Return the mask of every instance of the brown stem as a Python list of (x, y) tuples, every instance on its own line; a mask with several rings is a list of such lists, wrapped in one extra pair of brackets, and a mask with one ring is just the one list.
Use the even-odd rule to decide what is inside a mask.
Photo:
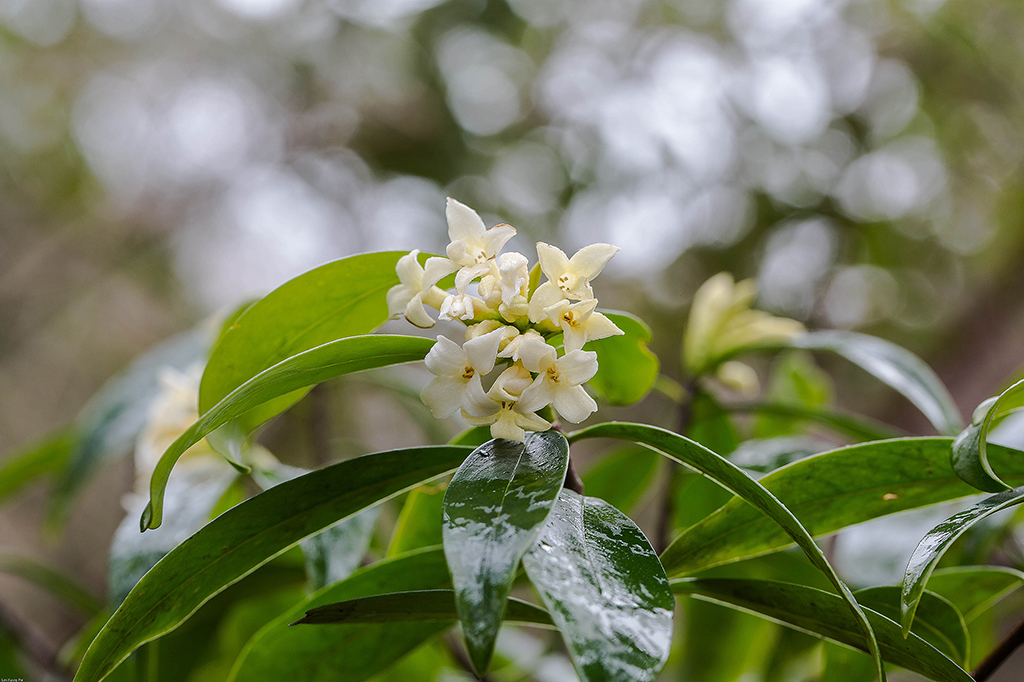
[(568, 462), (568, 466), (563, 487), (573, 491), (581, 495), (584, 495), (584, 485), (574, 465), (572, 458), (570, 457)]
[(988, 679), (1010, 656), (1020, 645), (1024, 644), (1024, 621), (1023, 619), (977, 667), (971, 675), (976, 682), (981, 682)]

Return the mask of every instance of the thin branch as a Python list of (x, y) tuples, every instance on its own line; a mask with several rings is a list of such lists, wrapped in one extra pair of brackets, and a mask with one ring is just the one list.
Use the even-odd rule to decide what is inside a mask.
[(63, 682), (71, 681), (72, 674), (59, 663), (59, 651), (47, 640), (36, 634), (28, 624), (6, 605), (0, 602), (0, 630), (7, 632), (14, 638), (20, 649), (27, 654), (34, 664), (46, 671), (55, 678)]
[(976, 682), (982, 682), (990, 677), (1011, 655), (1016, 649), (1024, 643), (1024, 621), (1023, 619), (977, 667), (971, 675)]
[[(680, 470), (680, 466), (670, 463), (667, 477), (661, 492), (662, 496), (655, 527), (654, 538), (654, 548), (660, 555), (670, 542), (673, 529), (674, 503), (674, 492), (678, 481)], [(684, 387), (684, 394), (679, 404), (679, 410), (676, 429), (679, 434), (685, 436), (689, 429), (693, 414), (693, 405), (696, 388), (696, 380), (689, 380)]]

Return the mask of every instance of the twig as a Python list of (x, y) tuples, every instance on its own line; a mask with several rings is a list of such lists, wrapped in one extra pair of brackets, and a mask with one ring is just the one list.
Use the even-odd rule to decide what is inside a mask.
[(976, 682), (982, 682), (990, 677), (1010, 656), (1016, 649), (1024, 643), (1024, 621), (1023, 619), (977, 667), (971, 675)]

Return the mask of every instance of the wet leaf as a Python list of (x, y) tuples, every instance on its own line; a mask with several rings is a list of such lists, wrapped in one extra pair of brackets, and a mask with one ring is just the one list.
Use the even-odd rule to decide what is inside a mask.
[(928, 591), (936, 593), (946, 598), (962, 613), (965, 621), (969, 624), (999, 601), (1024, 586), (1024, 573), (1011, 568), (998, 566), (962, 566), (935, 570), (928, 581)]
[[(922, 597), (912, 631), (962, 667), (966, 667), (970, 658), (970, 642), (964, 615), (949, 601), (940, 595), (926, 591)], [(885, 616), (894, 622), (898, 622), (900, 618), (900, 587), (895, 585), (881, 586), (859, 590), (855, 593), (861, 605)]]
[(984, 401), (975, 411), (971, 424), (958, 435), (953, 444), (952, 451), (952, 466), (961, 479), (974, 487), (987, 492), (1000, 492), (1011, 488), (995, 474), (988, 460), (987, 451), (987, 439), (989, 430), (995, 421), (1024, 405), (1024, 379), (1012, 385), (997, 397)]

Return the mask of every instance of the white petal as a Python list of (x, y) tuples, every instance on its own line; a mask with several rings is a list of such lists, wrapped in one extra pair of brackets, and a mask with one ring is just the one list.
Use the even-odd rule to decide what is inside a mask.
[(535, 414), (517, 411), (515, 419), (517, 426), (530, 431), (538, 432), (547, 430), (552, 426), (549, 422), (540, 417)]
[(573, 350), (557, 360), (556, 365), (563, 380), (570, 386), (578, 386), (590, 380), (598, 371), (597, 353), (592, 351)]
[(569, 269), (569, 260), (565, 253), (556, 247), (539, 241), (536, 246), (538, 254), (538, 260), (542, 271), (549, 281), (555, 282), (565, 271)]
[(457, 265), (447, 258), (437, 257), (432, 257), (427, 259), (424, 270), (422, 286), (422, 289), (428, 289), (436, 284), (440, 280), (458, 269)]
[(461, 376), (468, 361), (467, 354), (458, 344), (443, 336), (438, 336), (437, 341), (425, 357), (425, 364), (428, 370), (437, 376)]
[(417, 248), (397, 260), (396, 269), (400, 282), (415, 290), (420, 290), (424, 272), (423, 268), (418, 261), (418, 256), (420, 252)]
[(613, 245), (602, 243), (588, 245), (581, 249), (570, 259), (568, 267), (577, 277), (591, 280), (598, 276), (608, 262), (620, 249)]
[(589, 340), (586, 335), (583, 329), (571, 327), (564, 323), (562, 326), (563, 332), (564, 348), (567, 353), (582, 349), (583, 345)]
[(420, 395), (421, 399), (430, 409), (435, 418), (446, 418), (456, 413), (462, 406), (466, 383), (461, 378), (440, 376), (432, 379), (425, 385)]
[(450, 241), (476, 241), (482, 238), (486, 229), (484, 224), (477, 212), (449, 196), (446, 205), (446, 214), (449, 230)]
[(597, 404), (586, 392), (582, 386), (573, 386), (556, 391), (552, 404), (560, 416), (573, 423), (578, 423), (584, 420), (592, 413), (597, 410)]
[(502, 409), (499, 413), (497, 419), (491, 426), (491, 435), (495, 438), (502, 438), (522, 442), (525, 438), (525, 433), (521, 427), (517, 424), (518, 421), (516, 413), (508, 409)]
[(505, 243), (516, 234), (516, 229), (507, 224), (498, 224), (487, 230), (484, 236), (484, 240), (483, 247), (487, 258), (494, 259)]
[(531, 322), (535, 324), (549, 318), (545, 310), (565, 299), (565, 295), (555, 283), (549, 281), (541, 285), (533, 294), (529, 302), (529, 309), (528, 313)]
[(479, 417), (470, 414), (463, 410), (462, 413), (462, 418), (469, 424), (473, 426), (487, 426), (493, 424), (497, 419), (500, 412), (494, 412), (485, 416)]
[(518, 400), (523, 391), (530, 386), (533, 381), (532, 375), (522, 365), (516, 364), (502, 372), (495, 381), (488, 393), (492, 400), (509, 402)]
[(456, 289), (459, 294), (465, 294), (468, 285), (476, 278), (488, 273), (490, 269), (490, 263), (484, 262), (461, 268), (457, 274), (455, 280)]
[(587, 340), (596, 340), (618, 335), (622, 335), (625, 333), (607, 317), (600, 313), (594, 312), (587, 320), (585, 324), (585, 331)]
[(404, 313), (406, 308), (416, 293), (409, 287), (403, 284), (397, 284), (390, 288), (386, 295), (386, 300), (390, 318), (395, 318)]
[(465, 343), (463, 348), (473, 367), (481, 374), (487, 374), (493, 369), (497, 355), (499, 345), (504, 335), (504, 328), (500, 328), (469, 340)]
[(523, 391), (517, 403), (517, 408), (524, 412), (534, 412), (550, 404), (554, 398), (554, 394), (551, 383), (543, 373), (535, 379), (532, 384)]
[(409, 302), (404, 311), (404, 314), (407, 320), (414, 325), (421, 328), (429, 328), (434, 326), (435, 322), (425, 310), (422, 300), (422, 293), (417, 293)]
[(494, 414), (501, 406), (489, 397), (483, 390), (481, 382), (480, 375), (476, 374), (470, 380), (466, 386), (462, 394), (462, 407), (464, 413), (477, 417), (483, 417)]

